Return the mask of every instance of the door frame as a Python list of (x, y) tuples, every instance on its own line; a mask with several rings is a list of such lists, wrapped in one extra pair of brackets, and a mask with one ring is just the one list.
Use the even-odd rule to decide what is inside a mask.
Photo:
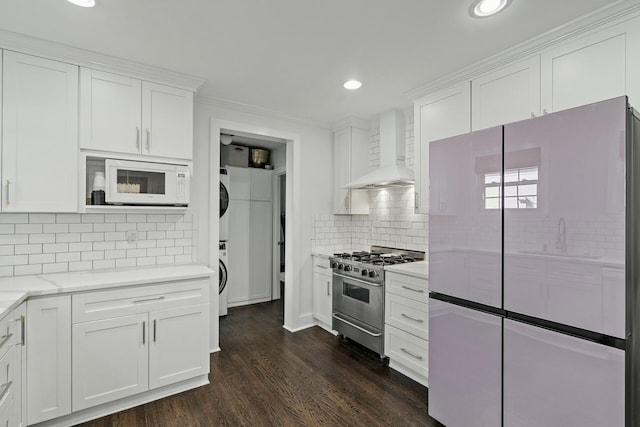
[[(288, 177), (286, 183), (286, 203), (285, 214), (287, 218), (285, 229), (285, 282), (290, 286), (285, 286), (284, 319), (283, 328), (292, 331), (296, 330), (296, 320), (300, 315), (299, 310), (293, 302), (300, 299), (300, 285), (295, 274), (302, 269), (303, 262), (301, 242), (293, 237), (302, 235), (300, 222), (295, 220), (301, 216), (301, 191), (302, 173), (301, 168), (295, 166), (301, 164), (301, 135), (252, 124), (232, 121), (210, 117), (210, 138), (208, 182), (209, 190), (209, 253), (208, 262), (209, 266), (214, 266), (215, 275), (211, 278), (218, 283), (218, 272), (219, 252), (218, 246), (219, 238), (219, 186), (214, 184), (219, 181), (220, 158), (219, 141), (221, 130), (226, 129), (253, 134), (257, 136), (276, 138), (286, 141), (286, 170)], [(219, 323), (218, 318), (219, 302), (218, 292), (211, 292), (211, 339), (210, 346), (212, 351), (219, 351)]]
[[(286, 167), (282, 167), (274, 170), (273, 177), (273, 196), (272, 200), (273, 218), (273, 246), (272, 269), (273, 273), (272, 288), (272, 299), (281, 299), (280, 282), (280, 249), (278, 244), (280, 228), (280, 205), (281, 201), (280, 180), (281, 176), (286, 175)], [(286, 285), (286, 254), (285, 256), (285, 287)], [(286, 250), (286, 229), (285, 231), (285, 252)]]

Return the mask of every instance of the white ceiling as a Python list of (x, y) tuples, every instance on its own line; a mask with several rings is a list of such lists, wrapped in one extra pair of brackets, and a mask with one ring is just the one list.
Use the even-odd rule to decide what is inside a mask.
[[(599, 8), (619, 2), (610, 0), (516, 0), (502, 13), (490, 18), (474, 19), (468, 15), (470, 0), (97, 0), (97, 8), (87, 9), (74, 6), (64, 0), (1, 0), (0, 5), (0, 28), (205, 78), (207, 82), (198, 92), (208, 96), (268, 109), (324, 123), (331, 123), (350, 115), (368, 119), (387, 109), (408, 107), (412, 104), (406, 95), (408, 91)], [(364, 84), (360, 90), (348, 93), (341, 84), (349, 78), (359, 78)]]

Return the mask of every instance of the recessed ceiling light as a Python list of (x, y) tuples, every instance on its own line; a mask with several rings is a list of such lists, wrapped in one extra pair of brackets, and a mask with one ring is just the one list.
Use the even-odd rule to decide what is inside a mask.
[(94, 7), (96, 3), (95, 4), (95, 0), (66, 0), (69, 1), (69, 2), (78, 6), (85, 7)]
[(476, 17), (485, 17), (490, 16), (497, 13), (505, 8), (512, 0), (476, 0), (471, 6), (469, 10), (471, 16)]
[(362, 84), (360, 81), (356, 80), (349, 80), (344, 83), (343, 87), (350, 90), (354, 90), (359, 88), (363, 85)]

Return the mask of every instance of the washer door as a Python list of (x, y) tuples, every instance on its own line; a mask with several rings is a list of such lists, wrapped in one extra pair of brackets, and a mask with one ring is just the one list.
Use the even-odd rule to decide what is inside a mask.
[(225, 185), (221, 182), (220, 183), (220, 218), (224, 215), (227, 210), (229, 206), (229, 196), (228, 191)]
[(226, 286), (227, 282), (227, 269), (225, 265), (222, 260), (219, 260), (219, 293), (223, 293), (222, 292)]

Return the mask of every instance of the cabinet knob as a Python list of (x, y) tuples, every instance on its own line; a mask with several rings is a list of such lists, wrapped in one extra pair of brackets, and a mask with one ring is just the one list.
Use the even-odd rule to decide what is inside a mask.
[(543, 109), (543, 115), (547, 115), (548, 113), (546, 109)]
[(536, 116), (534, 112), (531, 112), (531, 118), (536, 118)]

